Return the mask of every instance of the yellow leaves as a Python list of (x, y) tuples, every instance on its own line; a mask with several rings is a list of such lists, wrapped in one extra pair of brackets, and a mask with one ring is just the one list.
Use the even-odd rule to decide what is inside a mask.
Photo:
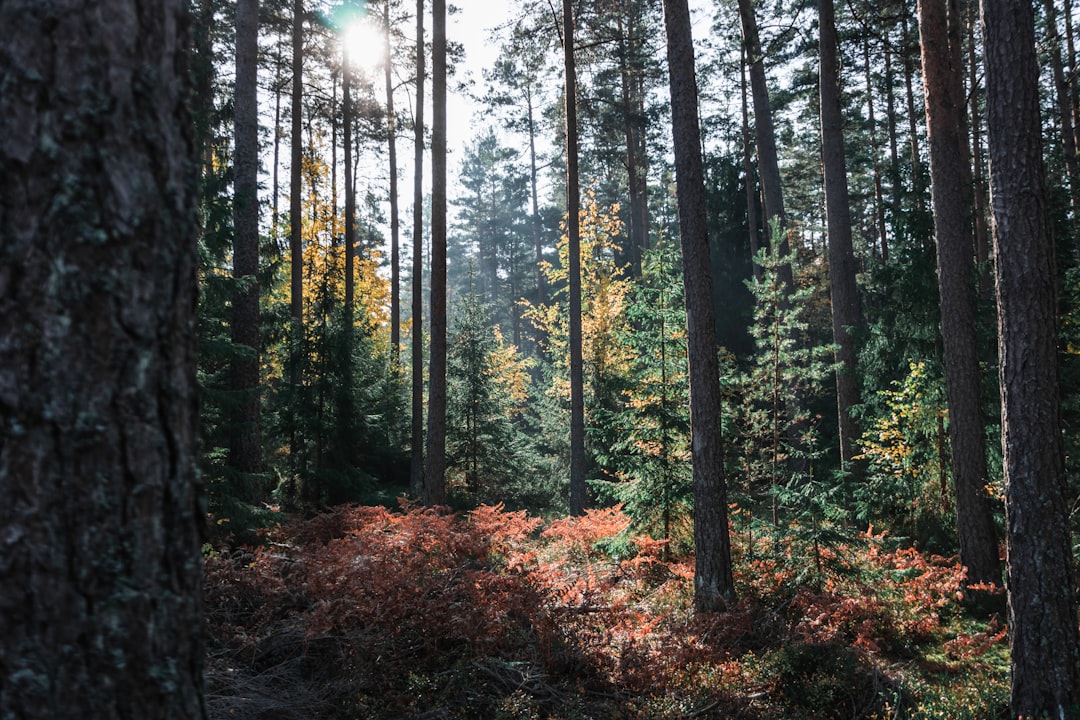
[(489, 353), (487, 360), (487, 374), (494, 381), (498, 388), (498, 394), (511, 400), (517, 413), (521, 414), (529, 397), (529, 368), (532, 361), (520, 355), (517, 347), (504, 341), (500, 329), (496, 326), (493, 330), (496, 341), (496, 348)]
[[(579, 217), (581, 270), (583, 357), (591, 376), (602, 378), (628, 372), (634, 351), (619, 340), (627, 326), (626, 305), (631, 286), (624, 274), (624, 268), (616, 264), (615, 257), (620, 248), (615, 240), (625, 232), (617, 203), (602, 209), (593, 191), (585, 192)], [(559, 289), (552, 303), (537, 306), (526, 301), (524, 314), (541, 333), (546, 351), (564, 363), (568, 352), (568, 315), (565, 303), (565, 289)], [(564, 288), (568, 280), (569, 255), (568, 238), (564, 233), (558, 244), (559, 265), (543, 263), (541, 268), (550, 286)], [(564, 388), (568, 397), (568, 384), (556, 382), (553, 387)]]

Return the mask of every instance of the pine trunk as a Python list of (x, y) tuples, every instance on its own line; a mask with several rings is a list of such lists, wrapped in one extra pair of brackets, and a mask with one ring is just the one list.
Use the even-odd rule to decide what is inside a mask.
[(569, 363), (571, 402), (570, 446), (571, 457), (569, 510), (572, 515), (582, 515), (587, 502), (584, 406), (584, 392), (581, 266), (580, 251), (580, 196), (578, 163), (577, 90), (574, 50), (574, 21), (571, 0), (563, 0), (563, 39), (565, 82), (567, 216), (569, 294)]
[(427, 446), (424, 483), (424, 500), (426, 505), (444, 505), (446, 500), (445, 469), (447, 378), (447, 290), (446, 270), (447, 226), (447, 194), (446, 95), (447, 91), (446, 40), (446, 0), (433, 0), (432, 93), (433, 120), (432, 141), (431, 269), (429, 383)]
[(424, 149), (425, 61), (424, 0), (417, 0), (416, 11), (416, 99), (414, 123), (414, 160), (412, 290), (411, 311), (412, 316), (411, 359), (411, 443), (410, 490), (413, 497), (423, 498), (424, 493), (423, 350), (423, 153)]
[(390, 228), (391, 232), (391, 345), (392, 359), (396, 367), (400, 357), (400, 327), (401, 323), (400, 292), (400, 250), (399, 246), (400, 218), (398, 197), (397, 130), (393, 88), (391, 43), (390, 45), (390, 8), (391, 0), (385, 0), (383, 20), (384, 32), (386, 33), (383, 59), (386, 100), (386, 111), (389, 175)]
[(0, 5), (0, 25), (7, 40), (0, 72), (0, 341), (0, 526), (0, 717), (24, 720), (188, 720), (204, 718), (200, 621), (202, 501), (195, 460), (197, 425), (195, 355), (197, 151), (188, 105), (190, 90), (188, 3), (181, 0), (145, 0), (137, 13), (130, 1), (8, 0)]
[(734, 593), (720, 419), (722, 414), (707, 226), (696, 78), (689, 9), (686, 0), (664, 0), (663, 6), (666, 31), (678, 202), (687, 320), (688, 368), (690, 387), (695, 556), (695, 608), (703, 613), (720, 610), (734, 599)]
[(963, 118), (967, 110), (962, 82), (963, 66), (959, 34), (948, 31), (960, 25), (948, 17), (947, 0), (920, 0), (918, 6), (923, 68), (935, 237), (936, 241), (943, 349), (949, 413), (949, 434), (952, 450), (951, 459), (961, 563), (968, 568), (968, 583), (1001, 585), (1001, 569), (989, 495), (983, 418), (981, 410), (979, 362), (975, 315), (975, 290), (972, 284), (973, 251), (970, 183), (964, 169), (968, 163)]
[[(232, 342), (245, 348), (245, 352), (232, 359), (232, 389), (239, 400), (232, 419), (233, 429), (230, 440), (229, 465), (243, 477), (261, 472), (260, 400), (259, 395), (260, 369), (259, 285), (258, 281), (259, 259), (258, 151), (257, 68), (259, 0), (239, 0), (236, 9), (236, 44), (234, 168), (234, 234), (233, 274), (238, 283), (232, 302)], [(247, 500), (258, 501), (261, 492), (249, 492)]]
[(833, 0), (819, 0), (820, 36), (820, 89), (822, 162), (824, 178), (832, 324), (834, 342), (837, 347), (836, 360), (839, 365), (836, 376), (841, 461), (845, 468), (849, 468), (853, 458), (858, 431), (850, 409), (860, 402), (857, 384), (855, 343), (851, 333), (863, 326), (855, 278), (856, 270), (853, 252), (837, 56), (837, 40)]
[(1063, 718), (1073, 716), (1080, 701), (1080, 639), (1077, 632), (1076, 591), (1066, 495), (1058, 373), (1054, 254), (1048, 230), (1045, 176), (1042, 155), (1038, 76), (1032, 3), (1021, 0), (982, 0), (991, 189), (993, 200), (1002, 416), (1002, 437), (1007, 535), (1008, 618), (1012, 677), (1011, 716)]

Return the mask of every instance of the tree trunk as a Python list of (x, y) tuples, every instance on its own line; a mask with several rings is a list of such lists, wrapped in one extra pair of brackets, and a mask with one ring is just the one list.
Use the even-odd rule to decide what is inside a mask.
[(400, 326), (401, 322), (400, 293), (400, 252), (399, 245), (400, 225), (398, 195), (398, 176), (396, 135), (397, 131), (393, 89), (392, 69), (390, 9), (391, 0), (385, 0), (383, 22), (385, 34), (384, 65), (389, 173), (389, 192), (391, 243), (391, 347), (392, 359), (396, 367), (400, 359)]
[(570, 446), (571, 457), (569, 510), (572, 515), (582, 515), (587, 502), (584, 406), (584, 389), (580, 238), (580, 197), (578, 161), (577, 90), (574, 50), (574, 20), (571, 0), (563, 0), (563, 38), (565, 86), (567, 216), (569, 295), (569, 363), (571, 403)]
[(1077, 630), (1076, 593), (1066, 494), (1058, 371), (1054, 256), (1048, 228), (1033, 10), (1032, 4), (1023, 0), (982, 0), (991, 189), (993, 200), (1002, 416), (1002, 437), (1007, 535), (1008, 618), (1012, 679), (1011, 716), (1064, 718), (1074, 713), (1080, 699), (1080, 643)]
[(1075, 214), (1080, 197), (1080, 158), (1077, 154), (1077, 148), (1073, 125), (1071, 89), (1066, 79), (1062, 55), (1062, 45), (1057, 25), (1057, 14), (1054, 0), (1043, 0), (1045, 15), (1047, 52), (1049, 56), (1060, 125), (1061, 141), (1071, 204)]
[(888, 262), (888, 243), (882, 180), (879, 161), (880, 150), (877, 132), (877, 126), (873, 90), (873, 79), (870, 61), (869, 42), (869, 37), (863, 36), (863, 55), (866, 86), (868, 128), (871, 153), (871, 163), (874, 197), (874, 209), (881, 262)]
[(543, 260), (543, 252), (538, 201), (538, 174), (536, 144), (536, 128), (534, 110), (532, 85), (528, 85), (526, 90), (527, 112), (527, 120), (529, 136), (530, 178), (531, 206), (531, 228), (533, 236), (537, 283), (536, 300), (537, 306), (546, 304), (546, 297), (545, 278), (542, 266)]
[[(302, 153), (303, 131), (302, 115), (303, 73), (303, 23), (304, 5), (303, 0), (293, 0), (292, 45), (291, 152), (290, 183), (290, 313), (291, 317), (289, 363), (289, 374), (293, 400), (298, 400), (302, 381), (303, 299), (302, 214)], [(294, 413), (290, 415), (290, 463), (294, 482), (298, 467), (300, 439)]]
[(763, 278), (763, 271), (758, 259), (760, 244), (759, 211), (754, 171), (752, 160), (752, 144), (749, 125), (748, 100), (745, 54), (745, 47), (743, 53), (743, 61), (740, 68), (741, 74), (740, 82), (742, 131), (743, 168), (745, 180), (745, 188), (747, 211), (747, 221), (753, 274), (755, 281), (761, 282)]
[(0, 717), (27, 720), (186, 720), (204, 718), (200, 621), (202, 500), (195, 459), (197, 424), (195, 354), (197, 155), (189, 110), (189, 4), (180, 0), (145, 0), (137, 13), (129, 1), (11, 0), (0, 4), (0, 21), (5, 37), (0, 104), (0, 433), (0, 527), (3, 535), (0, 573)]
[[(234, 225), (235, 231), (233, 274), (238, 282), (232, 301), (232, 342), (249, 350), (232, 359), (232, 388), (238, 399), (232, 420), (233, 428), (230, 439), (229, 464), (242, 477), (261, 472), (260, 399), (259, 395), (260, 369), (259, 285), (258, 280), (259, 258), (258, 153), (257, 67), (259, 1), (255, 0), (239, 0), (236, 9), (236, 48), (234, 184)], [(254, 492), (244, 499), (258, 501), (262, 493)]]
[(446, 162), (447, 158), (446, 131), (447, 124), (446, 109), (447, 78), (446, 55), (446, 0), (433, 0), (432, 97), (433, 105), (432, 159), (431, 258), (429, 387), (427, 445), (424, 485), (424, 502), (429, 505), (441, 505), (446, 503), (445, 470), (447, 379), (447, 295), (446, 272), (447, 212)]
[[(766, 222), (765, 237), (770, 246), (777, 238), (773, 235), (779, 232), (780, 258), (790, 258), (790, 250), (787, 235), (788, 230), (779, 168), (774, 126), (756, 19), (751, 0), (738, 0), (744, 45), (749, 68), (754, 114), (759, 175), (762, 187)], [(789, 260), (785, 260), (777, 270), (784, 287), (784, 294), (788, 297), (794, 294), (793, 271)]]
[(987, 220), (988, 210), (984, 164), (982, 133), (982, 113), (980, 107), (979, 77), (980, 71), (976, 50), (975, 27), (978, 21), (978, 0), (968, 0), (968, 65), (969, 81), (968, 94), (970, 106), (969, 115), (969, 125), (971, 149), (974, 225), (975, 256), (977, 264), (977, 293), (989, 305), (993, 290), (989, 272), (990, 250), (990, 232)]
[(414, 122), (414, 167), (413, 212), (412, 304), (411, 371), (411, 443), (410, 490), (413, 497), (422, 498), (424, 494), (423, 367), (423, 180), (425, 59), (424, 0), (417, 0), (416, 11), (416, 102)]
[[(903, 185), (900, 168), (896, 119), (896, 104), (894, 92), (896, 82), (893, 67), (893, 52), (889, 40), (889, 36), (886, 31), (885, 36), (886, 121), (889, 149), (889, 178), (891, 186), (891, 193), (890, 204), (892, 215), (892, 222), (894, 235), (900, 226), (900, 221), (902, 209)], [(883, 261), (888, 263), (888, 256), (883, 251)]]
[(820, 23), (820, 88), (822, 163), (824, 178), (832, 324), (834, 342), (837, 347), (836, 360), (839, 365), (836, 375), (841, 461), (846, 469), (851, 464), (858, 434), (857, 427), (851, 415), (851, 407), (859, 403), (856, 370), (856, 354), (852, 331), (862, 327), (862, 319), (856, 285), (845, 156), (837, 57), (837, 41), (833, 0), (818, 0)]
[(924, 81), (934, 224), (936, 238), (942, 339), (949, 413), (949, 434), (952, 450), (951, 459), (961, 563), (968, 568), (968, 583), (1001, 585), (1001, 570), (989, 496), (983, 416), (981, 410), (979, 362), (975, 315), (975, 293), (972, 283), (972, 253), (971, 190), (964, 169), (968, 162), (963, 118), (967, 110), (962, 80), (964, 70), (960, 40), (958, 18), (947, 18), (949, 10), (958, 11), (958, 6), (945, 0), (919, 0), (918, 8)]
[(689, 8), (686, 0), (663, 0), (666, 31), (673, 133), (687, 319), (688, 366), (690, 390), (695, 541), (695, 606), (698, 611), (708, 612), (719, 610), (734, 599), (734, 595), (720, 419), (722, 414), (705, 201), (696, 80)]
[(914, 209), (920, 212), (925, 211), (925, 203), (924, 199), (925, 189), (924, 185), (917, 127), (917, 118), (913, 80), (915, 74), (914, 65), (912, 61), (912, 49), (914, 44), (911, 40), (907, 0), (901, 0), (900, 7), (902, 26), (902, 52), (906, 103), (907, 107), (909, 143), (911, 155), (912, 193), (915, 204)]

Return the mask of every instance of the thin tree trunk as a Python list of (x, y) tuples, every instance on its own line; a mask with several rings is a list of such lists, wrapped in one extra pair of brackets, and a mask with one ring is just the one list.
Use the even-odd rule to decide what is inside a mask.
[(871, 163), (874, 194), (874, 207), (881, 262), (888, 262), (888, 244), (882, 181), (879, 161), (880, 149), (877, 134), (877, 125), (874, 101), (873, 82), (870, 60), (869, 45), (869, 38), (864, 36), (863, 41), (863, 55), (867, 97), (868, 127), (871, 151)]
[(915, 72), (912, 60), (912, 49), (914, 45), (911, 39), (907, 0), (900, 0), (902, 26), (903, 60), (905, 92), (908, 120), (909, 141), (911, 156), (912, 180), (912, 193), (915, 200), (915, 209), (922, 212), (926, 209), (924, 197), (925, 193), (917, 126), (917, 115), (915, 102), (914, 81)]
[(1058, 370), (1054, 255), (1048, 227), (1045, 178), (1042, 154), (1039, 85), (1032, 4), (1023, 0), (982, 0), (982, 16), (985, 57), (990, 176), (993, 201), (1002, 414), (1002, 438), (1007, 536), (1008, 614), (1012, 684), (1011, 716), (1065, 718), (1080, 704), (1080, 638), (1077, 631), (1076, 590), (1067, 503)]
[(400, 224), (398, 194), (398, 176), (396, 135), (397, 131), (394, 101), (392, 69), (390, 10), (391, 0), (385, 0), (383, 22), (385, 34), (384, 67), (389, 174), (390, 223), (391, 235), (391, 352), (395, 366), (400, 362), (400, 327), (401, 323), (400, 292), (400, 250), (399, 246)]
[(721, 610), (734, 599), (734, 594), (721, 431), (721, 401), (707, 227), (696, 79), (689, 9), (686, 0), (664, 0), (663, 6), (666, 31), (673, 132), (687, 318), (688, 367), (690, 388), (693, 484), (694, 491), (695, 587), (694, 601), (697, 611), (708, 612)]
[(1077, 154), (1077, 147), (1073, 124), (1073, 105), (1070, 86), (1066, 79), (1062, 55), (1061, 40), (1057, 25), (1057, 13), (1054, 0), (1043, 0), (1047, 40), (1046, 52), (1049, 56), (1060, 125), (1061, 141), (1069, 190), (1069, 197), (1075, 214), (1080, 198), (1080, 158)]
[(565, 85), (567, 217), (569, 294), (569, 364), (571, 403), (570, 444), (571, 457), (569, 510), (572, 515), (582, 515), (587, 502), (584, 406), (584, 390), (580, 239), (580, 198), (578, 156), (577, 84), (574, 51), (574, 19), (571, 0), (563, 0), (563, 38)]
[(783, 285), (786, 298), (794, 294), (794, 282), (787, 233), (788, 229), (779, 167), (774, 125), (756, 19), (751, 0), (739, 0), (739, 9), (742, 28), (743, 42), (748, 60), (754, 112), (758, 161), (758, 170), (762, 186), (766, 224), (765, 234), (767, 242), (771, 245), (779, 233), (780, 256), (783, 260), (778, 270)]
[(746, 74), (745, 45), (743, 51), (743, 61), (740, 66), (740, 79), (742, 122), (742, 133), (743, 167), (745, 179), (748, 231), (754, 281), (761, 282), (763, 278), (763, 271), (758, 259), (760, 244), (758, 196), (755, 186), (755, 178), (752, 157), (751, 138), (749, 124), (747, 79)]
[[(292, 48), (291, 149), (290, 184), (290, 306), (291, 324), (289, 336), (289, 373), (294, 401), (299, 400), (302, 380), (303, 302), (302, 209), (302, 153), (303, 131), (302, 115), (303, 71), (303, 23), (304, 5), (303, 0), (293, 0)], [(300, 440), (295, 415), (290, 412), (290, 463), (294, 482), (300, 469), (299, 464)]]
[(918, 8), (921, 43), (935, 235), (936, 239), (942, 339), (948, 401), (952, 468), (961, 563), (967, 567), (969, 583), (1001, 585), (1001, 569), (989, 495), (983, 418), (981, 410), (979, 358), (975, 316), (975, 291), (971, 283), (972, 255), (971, 191), (968, 173), (967, 141), (963, 119), (967, 111), (962, 80), (964, 69), (958, 18), (947, 16), (960, 10), (957, 3), (946, 0), (919, 0)]
[[(894, 90), (896, 82), (892, 63), (893, 53), (889, 40), (889, 34), (885, 32), (885, 73), (886, 95), (886, 117), (889, 148), (889, 178), (891, 185), (891, 195), (890, 202), (894, 232), (899, 228), (902, 209), (903, 185), (900, 168), (896, 119), (896, 104), (894, 94)], [(883, 261), (888, 263), (888, 255), (883, 251)]]
[(536, 129), (534, 115), (533, 94), (531, 84), (526, 90), (528, 133), (529, 131), (530, 183), (532, 209), (531, 222), (531, 228), (533, 236), (536, 267), (537, 290), (536, 295), (537, 306), (546, 304), (545, 276), (542, 268), (543, 258), (543, 252), (538, 201), (538, 175), (536, 145)]
[(841, 461), (845, 468), (849, 468), (853, 458), (858, 431), (850, 409), (859, 402), (856, 372), (856, 353), (852, 332), (860, 329), (863, 323), (856, 286), (841, 107), (834, 8), (832, 0), (818, 0), (820, 24), (820, 85), (822, 160), (824, 178), (832, 323), (838, 369), (836, 375)]
[[(233, 417), (233, 429), (229, 451), (229, 465), (242, 476), (250, 476), (262, 470), (261, 451), (259, 376), (260, 329), (259, 324), (259, 282), (258, 132), (257, 89), (258, 0), (239, 0), (236, 9), (236, 39), (234, 187), (234, 218), (235, 238), (232, 274), (237, 281), (232, 304), (232, 342), (250, 350), (232, 359), (232, 388), (239, 399)], [(249, 480), (241, 484), (252, 491), (243, 493), (247, 500), (258, 501), (261, 494)]]
[(207, 138), (192, 131), (189, 3), (182, 0), (145, 0), (136, 12), (128, 1), (8, 0), (0, 4), (0, 27), (5, 37), (0, 104), (0, 407), (0, 526), (0, 717), (24, 720), (188, 720), (205, 718), (201, 625), (203, 490), (196, 471), (197, 403), (195, 336), (198, 142)]
[(447, 383), (447, 308), (446, 253), (447, 244), (446, 129), (447, 124), (446, 109), (447, 78), (446, 55), (446, 0), (432, 0), (433, 24), (432, 75), (433, 117), (432, 150), (431, 267), (429, 385), (427, 445), (424, 485), (424, 502), (429, 505), (442, 505), (446, 503), (445, 458)]
[(979, 296), (989, 304), (993, 290), (989, 271), (990, 249), (991, 244), (988, 218), (988, 205), (984, 164), (982, 133), (982, 114), (979, 101), (979, 64), (977, 58), (975, 28), (978, 21), (978, 0), (968, 0), (968, 58), (969, 80), (968, 94), (969, 100), (969, 124), (971, 144), (972, 182), (973, 192), (975, 256), (977, 264), (977, 283)]
[(416, 101), (414, 123), (413, 243), (412, 275), (411, 402), (411, 443), (410, 490), (413, 497), (420, 498), (424, 497), (423, 348), (423, 181), (425, 57), (424, 0), (417, 0), (416, 11)]

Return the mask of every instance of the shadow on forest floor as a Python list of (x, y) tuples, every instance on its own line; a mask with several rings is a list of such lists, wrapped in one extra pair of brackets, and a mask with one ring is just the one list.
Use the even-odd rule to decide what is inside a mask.
[(887, 549), (884, 537), (866, 535), (853, 543), (818, 549), (811, 560), (787, 537), (756, 545), (773, 551), (749, 558), (735, 533), (737, 602), (718, 614), (692, 613), (692, 558), (665, 560), (665, 542), (628, 535), (629, 521), (618, 508), (591, 511), (584, 517), (546, 522), (493, 506), (457, 516), (419, 508), (343, 507), (311, 519), (289, 521), (265, 533), (260, 547), (210, 550), (206, 559), (207, 702), (214, 720), (298, 719), (727, 718), (766, 720), (785, 718), (991, 718), (1008, 716), (1007, 654), (1002, 626), (968, 618), (959, 600), (962, 576), (955, 563), (907, 549)]

